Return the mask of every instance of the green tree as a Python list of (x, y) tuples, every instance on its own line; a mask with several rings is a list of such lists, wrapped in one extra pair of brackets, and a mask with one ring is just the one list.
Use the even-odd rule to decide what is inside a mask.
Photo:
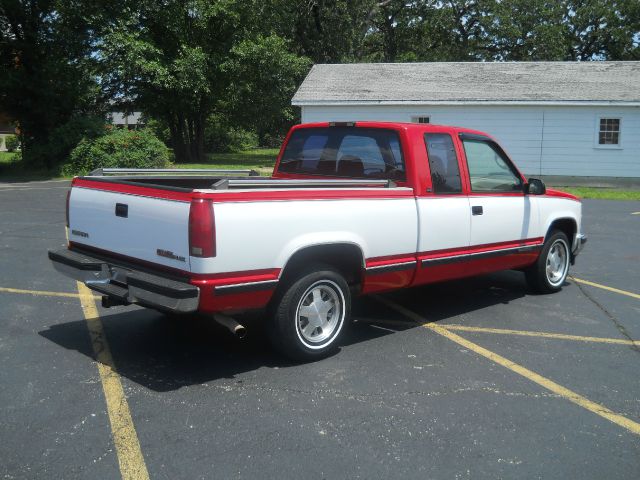
[[(23, 158), (30, 163), (41, 163), (50, 167), (61, 161), (79, 138), (63, 138), (64, 148), (51, 148), (51, 142), (61, 140), (57, 132), (66, 131), (65, 126), (78, 118), (93, 117), (102, 113), (102, 104), (93, 72), (91, 54), (94, 31), (86, 13), (92, 10), (91, 2), (75, 0), (1, 0), (0, 5), (0, 109), (17, 121), (20, 132)], [(82, 131), (76, 131), (72, 136), (82, 136)]]
[[(270, 115), (282, 107), (282, 91), (290, 96), (292, 78), (300, 78), (300, 65), (294, 55), (287, 53), (287, 44), (273, 36), (259, 36), (263, 27), (252, 2), (193, 0), (187, 2), (180, 0), (170, 0), (160, 3), (150, 0), (127, 2), (127, 16), (111, 27), (100, 46), (100, 56), (104, 72), (103, 79), (105, 89), (126, 106), (131, 100), (146, 113), (162, 120), (168, 127), (177, 162), (205, 160), (204, 143), (206, 121), (212, 114), (229, 112), (232, 107), (240, 104), (255, 113), (254, 103), (262, 107), (259, 114)], [(258, 62), (264, 70), (245, 64)], [(250, 122), (263, 128), (265, 123), (257, 122), (252, 118)], [(250, 97), (239, 98), (237, 91)], [(248, 115), (237, 115), (242, 119), (247, 119)], [(266, 64), (262, 55), (270, 60)], [(273, 124), (271, 117), (267, 122)]]
[(223, 64), (223, 69), (229, 76), (230, 82), (225, 96), (228, 116), (241, 125), (255, 131), (258, 135), (259, 141), (263, 144), (269, 135), (282, 135), (293, 122), (296, 117), (296, 113), (290, 103), (295, 90), (310, 68), (310, 60), (289, 52), (287, 42), (277, 35), (263, 36), (259, 35), (255, 38), (244, 40), (232, 48), (229, 59)]
[(367, 37), (371, 34), (374, 20), (380, 9), (395, 0), (266, 0), (261, 8), (261, 19), (272, 27), (274, 32), (290, 41), (295, 53), (309, 58), (315, 63), (335, 63), (360, 61), (365, 58)]
[(566, 26), (563, 22), (563, 8), (561, 2), (546, 0), (504, 0), (494, 2), (491, 9), (491, 15), (484, 17), (482, 22), (487, 35), (485, 42), (481, 47), (485, 58), (496, 60), (519, 61), (554, 60), (563, 60), (566, 54)]
[(566, 60), (589, 60), (594, 59), (617, 60), (640, 60), (640, 3), (636, 0), (567, 0), (563, 2), (564, 12), (563, 22), (566, 26)]

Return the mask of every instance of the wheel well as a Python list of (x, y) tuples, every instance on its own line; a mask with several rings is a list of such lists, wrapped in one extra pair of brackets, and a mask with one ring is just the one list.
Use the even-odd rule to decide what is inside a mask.
[(320, 263), (329, 265), (342, 274), (349, 285), (353, 286), (360, 284), (364, 261), (362, 250), (358, 246), (351, 244), (341, 244), (318, 245), (304, 248), (296, 252), (287, 262), (282, 274), (283, 279), (289, 278), (297, 273), (312, 263)]
[(571, 249), (571, 243), (575, 234), (577, 230), (577, 226), (575, 221), (570, 218), (565, 218), (561, 219), (554, 220), (550, 226), (546, 236), (547, 237), (552, 230), (559, 230), (566, 234), (569, 240)]

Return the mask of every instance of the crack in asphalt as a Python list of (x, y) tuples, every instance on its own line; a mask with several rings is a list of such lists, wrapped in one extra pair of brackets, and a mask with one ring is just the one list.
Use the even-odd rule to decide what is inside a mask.
[(584, 288), (584, 287), (577, 282), (574, 282), (574, 285), (576, 285), (581, 293), (600, 310), (604, 313), (606, 317), (610, 319), (619, 332), (628, 340), (631, 341), (630, 348), (640, 354), (640, 348), (634, 343), (635, 339), (632, 338), (626, 329), (614, 315), (605, 307), (589, 294)]

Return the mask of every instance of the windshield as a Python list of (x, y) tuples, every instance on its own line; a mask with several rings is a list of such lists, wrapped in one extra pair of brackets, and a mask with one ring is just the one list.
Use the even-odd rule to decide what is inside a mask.
[(278, 168), (279, 172), (338, 177), (386, 179), (405, 181), (405, 165), (400, 146), (398, 133), (392, 130), (372, 128), (342, 127), (328, 127), (326, 128), (305, 128), (294, 131), (289, 140)]

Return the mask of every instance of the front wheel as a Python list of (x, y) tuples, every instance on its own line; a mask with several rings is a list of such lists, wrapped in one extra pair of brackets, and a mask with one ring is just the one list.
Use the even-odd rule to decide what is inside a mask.
[(569, 270), (571, 252), (570, 252), (569, 241), (565, 233), (557, 230), (551, 232), (542, 249), (541, 253), (536, 262), (525, 271), (527, 282), (532, 289), (541, 293), (552, 293), (560, 290), (565, 280)]
[(274, 298), (271, 310), (271, 323), (268, 328), (270, 339), (277, 350), (294, 360), (315, 360), (326, 356), (334, 352), (338, 345), (338, 341), (349, 320), (351, 299), (348, 285), (342, 275), (328, 267), (319, 266), (315, 269), (301, 273), (284, 287), (282, 292)]

